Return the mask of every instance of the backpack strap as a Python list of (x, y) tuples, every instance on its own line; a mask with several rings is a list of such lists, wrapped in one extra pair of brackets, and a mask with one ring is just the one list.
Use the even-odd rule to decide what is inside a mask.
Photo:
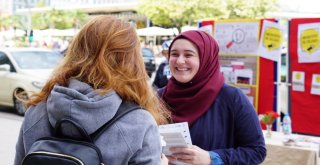
[(94, 141), (107, 129), (115, 122), (119, 119), (124, 116), (128, 113), (134, 110), (141, 109), (141, 107), (134, 103), (130, 102), (122, 101), (119, 108), (114, 117), (97, 130), (93, 133), (90, 136), (93, 141)]

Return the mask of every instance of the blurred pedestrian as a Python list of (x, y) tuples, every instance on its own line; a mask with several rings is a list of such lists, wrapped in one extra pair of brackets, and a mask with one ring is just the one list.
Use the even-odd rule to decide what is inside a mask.
[[(107, 122), (114, 116), (122, 102), (126, 101), (136, 103), (142, 108), (129, 113), (117, 121), (95, 141), (96, 146), (101, 150), (104, 164), (128, 164), (132, 162), (136, 164), (160, 164), (161, 156), (161, 152), (160, 137), (157, 124), (166, 123), (166, 119), (168, 115), (154, 91), (148, 84), (149, 77), (146, 72), (141, 54), (140, 42), (135, 29), (129, 22), (125, 22), (110, 16), (100, 16), (91, 20), (84, 26), (71, 43), (61, 64), (57, 68), (40, 93), (33, 95), (28, 102), (28, 106), (16, 146), (15, 165), (19, 165), (34, 141), (42, 137), (50, 136), (57, 121), (62, 118), (71, 118), (75, 121), (81, 124), (84, 129), (90, 134), (94, 132)], [(62, 125), (63, 132), (70, 136), (77, 136), (77, 130), (66, 125)]]
[(193, 145), (186, 148), (173, 147), (169, 150), (174, 154), (168, 160), (177, 160), (191, 164), (258, 164), (262, 163), (266, 155), (266, 151), (264, 139), (256, 111), (242, 91), (238, 88), (225, 84), (223, 76), (220, 70), (220, 66), (218, 58), (219, 48), (216, 41), (208, 34), (201, 31), (194, 30), (184, 32), (177, 36), (173, 41), (169, 49), (169, 64), (172, 76), (166, 87), (158, 92), (170, 108), (173, 122), (188, 122)]
[(153, 84), (154, 87), (158, 88), (162, 88), (167, 85), (168, 81), (169, 80), (171, 76), (168, 60), (168, 52), (170, 45), (172, 41), (173, 40), (167, 40), (169, 41), (165, 41), (162, 45), (162, 50), (161, 52), (164, 57), (165, 57), (164, 61), (162, 61), (157, 70)]

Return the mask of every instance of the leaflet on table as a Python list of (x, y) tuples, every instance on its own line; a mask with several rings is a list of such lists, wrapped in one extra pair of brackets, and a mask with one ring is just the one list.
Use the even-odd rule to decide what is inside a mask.
[[(189, 129), (188, 124), (187, 122), (183, 122), (181, 123), (170, 124), (164, 125), (160, 125), (159, 127), (159, 131), (164, 140), (166, 145), (163, 148), (163, 153), (166, 155), (170, 155), (172, 154), (169, 149), (171, 147), (188, 147), (188, 145), (192, 145)], [(176, 165), (187, 165), (187, 164), (182, 162), (176, 161), (172, 162), (169, 162)]]

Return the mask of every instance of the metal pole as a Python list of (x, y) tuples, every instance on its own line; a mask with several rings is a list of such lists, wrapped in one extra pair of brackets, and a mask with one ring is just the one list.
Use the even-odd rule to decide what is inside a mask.
[[(32, 29), (32, 16), (31, 9), (30, 0), (25, 0), (26, 7), (28, 8), (27, 21), (27, 34), (29, 34), (29, 36)], [(30, 47), (31, 45), (31, 41), (30, 43), (29, 39), (28, 37), (29, 45)]]

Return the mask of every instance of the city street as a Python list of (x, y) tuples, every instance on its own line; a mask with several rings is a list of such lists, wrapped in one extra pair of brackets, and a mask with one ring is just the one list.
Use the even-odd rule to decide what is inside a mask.
[[(112, 66), (119, 61), (123, 64), (128, 61), (121, 58), (114, 60), (100, 58), (101, 55), (110, 56), (121, 54), (133, 55), (131, 49), (121, 50), (134, 46), (135, 54), (139, 48), (146, 73), (144, 79), (156, 94), (162, 94), (164, 104), (173, 116), (172, 123), (186, 121), (197, 126), (190, 126), (190, 136), (178, 135), (185, 137), (193, 137), (193, 145), (210, 150), (217, 148), (221, 150), (219, 154), (224, 162), (247, 164), (271, 165), (276, 164), (305, 165), (320, 165), (320, 134), (319, 123), (320, 113), (318, 105), (320, 94), (320, 48), (319, 44), (320, 28), (320, 1), (312, 0), (293, 0), (255, 1), (249, 3), (245, 0), (230, 1), (218, 0), (167, 1), (139, 0), (114, 1), (106, 0), (93, 1), (73, 0), (16, 0), (12, 1), (0, 0), (0, 135), (0, 165), (13, 165), (16, 152), (16, 145), (20, 131), (23, 122), (36, 118), (29, 110), (26, 116), (22, 116), (26, 111), (23, 100), (33, 97), (32, 92), (39, 93), (51, 76), (75, 77), (72, 73), (65, 75), (63, 69), (53, 70), (58, 66), (72, 70), (79, 70), (77, 63), (87, 70), (75, 76), (79, 81), (91, 80), (87, 84), (104, 88), (104, 84), (95, 84), (94, 76), (99, 74), (90, 74), (92, 69), (85, 64), (90, 58), (97, 63), (101, 61)], [(63, 104), (66, 109), (58, 118), (79, 107), (72, 102), (61, 103), (61, 98), (57, 96), (58, 107)], [(259, 118), (259, 123), (251, 120), (242, 120), (249, 112), (239, 111), (240, 105), (245, 111), (254, 109)], [(219, 136), (213, 131), (194, 132), (194, 127), (210, 129), (218, 128), (225, 133)], [(200, 164), (206, 157), (200, 154), (194, 164)], [(208, 117), (208, 110), (218, 114), (219, 118)], [(240, 92), (230, 92), (229, 85), (238, 88)], [(82, 92), (82, 85), (75, 84), (77, 92)], [(157, 90), (169, 83), (164, 93)], [(23, 134), (29, 133), (30, 129), (23, 127)], [(224, 151), (235, 150), (229, 157)], [(93, 119), (96, 111), (92, 111), (88, 116)], [(241, 136), (230, 136), (236, 132), (242, 132)], [(18, 147), (27, 148), (26, 153), (30, 152), (28, 147), (19, 144)], [(69, 99), (73, 101), (78, 97), (72, 94)], [(240, 140), (239, 145), (227, 143)], [(101, 65), (93, 71), (107, 68)], [(204, 138), (193, 136), (196, 134), (203, 134)], [(81, 104), (91, 110), (93, 103), (89, 106)], [(230, 117), (229, 111), (237, 112)], [(13, 104), (15, 108), (3, 107)], [(67, 66), (60, 65), (62, 60), (64, 64), (72, 64)], [(59, 80), (57, 84), (67, 85)], [(208, 122), (219, 123), (211, 126)], [(263, 128), (263, 136), (258, 132)], [(24, 136), (23, 141), (31, 140)], [(115, 152), (116, 156), (125, 154)], [(215, 97), (204, 97), (211, 94)], [(132, 144), (126, 141), (129, 148)], [(93, 125), (88, 123), (85, 128)], [(207, 122), (201, 122), (205, 117)], [(30, 160), (35, 165), (37, 161)], [(46, 104), (52, 103), (42, 100)]]
[(14, 161), (15, 149), (15, 144), (17, 140), (19, 132), (20, 126), (23, 120), (23, 117), (17, 115), (12, 112), (12, 111), (8, 110), (8, 108), (0, 107), (0, 126), (1, 124), (0, 130), (1, 134), (0, 141), (0, 158), (1, 162), (0, 164), (7, 165), (12, 165)]

